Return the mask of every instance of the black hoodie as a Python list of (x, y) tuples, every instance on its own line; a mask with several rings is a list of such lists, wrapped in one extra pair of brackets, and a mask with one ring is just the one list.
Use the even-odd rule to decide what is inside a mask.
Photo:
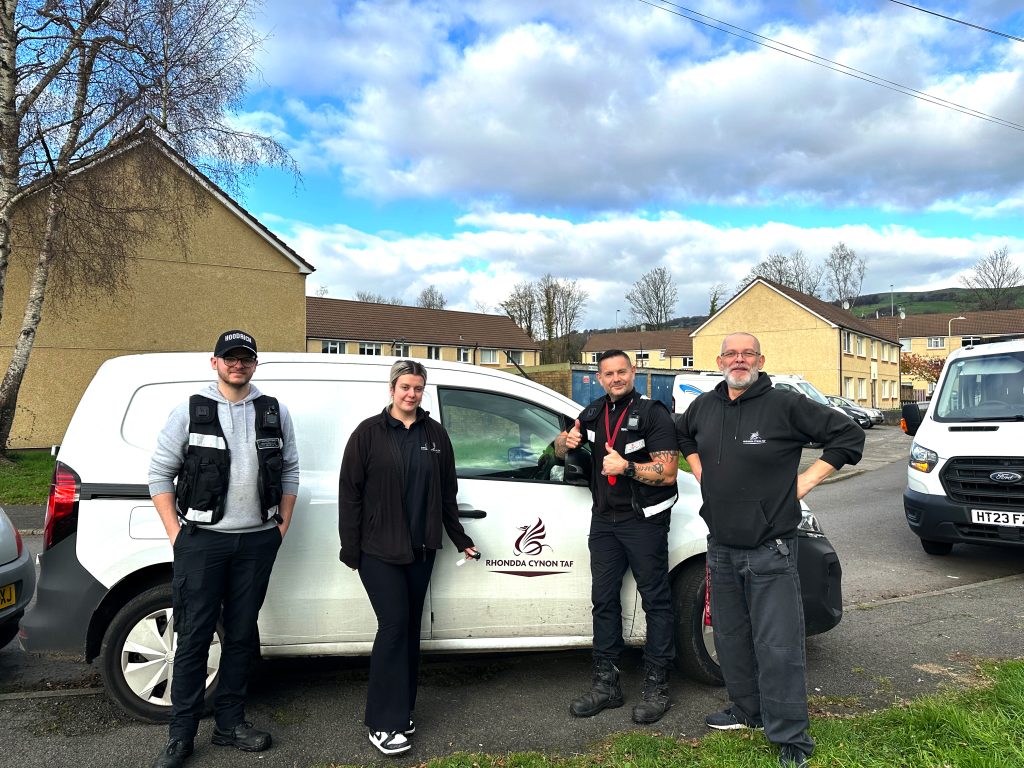
[(856, 464), (862, 456), (865, 432), (849, 417), (795, 392), (774, 389), (767, 374), (763, 374), (737, 399), (731, 401), (725, 380), (696, 399), (677, 422), (677, 437), (683, 457), (698, 453), (702, 468), (701, 489), (704, 502), (700, 512), (716, 542), (734, 547), (753, 548), (770, 539), (793, 536), (802, 516), (796, 494), (797, 476), (802, 447), (809, 442), (823, 443), (822, 459), (837, 469), (846, 464)]

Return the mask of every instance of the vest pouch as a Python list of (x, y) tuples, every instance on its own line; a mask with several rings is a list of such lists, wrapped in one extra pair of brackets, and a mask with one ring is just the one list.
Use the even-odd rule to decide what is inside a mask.
[(191, 505), (192, 509), (208, 511), (215, 510), (220, 506), (222, 499), (222, 490), (226, 484), (222, 478), (220, 468), (216, 463), (206, 458), (201, 458), (197, 465), (192, 488)]
[(269, 512), (279, 506), (283, 495), (282, 473), (283, 467), (283, 458), (279, 452), (267, 457), (259, 463), (258, 480), (261, 491), (261, 503), (263, 516), (266, 520)]

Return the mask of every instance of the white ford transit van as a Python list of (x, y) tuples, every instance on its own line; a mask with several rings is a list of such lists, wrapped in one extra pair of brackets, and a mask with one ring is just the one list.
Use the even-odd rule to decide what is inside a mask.
[[(29, 651), (69, 650), (99, 661), (107, 693), (127, 714), (155, 722), (168, 716), (175, 640), (170, 588), (172, 551), (148, 494), (147, 477), (151, 451), (170, 410), (212, 379), (208, 354), (157, 354), (116, 358), (103, 364), (82, 398), (59, 451), (47, 513), (37, 603), (22, 622), (22, 645)], [(445, 425), (455, 449), (460, 516), (483, 558), (457, 569), (458, 554), (447, 540), (435, 564), (421, 627), (424, 651), (472, 651), (590, 647), (592, 632), (588, 538), (592, 498), (586, 485), (589, 457), (584, 451), (566, 467), (553, 458), (553, 440), (581, 411), (579, 404), (527, 379), (470, 365), (423, 360), (430, 374), (422, 405)], [(386, 406), (388, 373), (393, 357), (269, 353), (262, 355), (253, 382), (288, 406), (293, 418), (300, 457), (300, 488), (293, 520), (277, 560), (258, 627), (264, 657), (370, 653), (377, 620), (357, 575), (340, 563), (337, 518), (338, 471), (345, 444), (354, 425)], [(669, 536), (671, 574), (676, 611), (677, 666), (692, 679), (708, 683), (721, 682), (712, 635), (704, 614), (706, 528), (698, 513), (701, 495), (691, 475), (681, 473)], [(841, 569), (834, 551), (810, 515), (805, 515), (799, 557), (808, 634), (827, 631), (841, 619)], [(635, 584), (627, 574), (622, 599), (625, 640), (631, 645), (644, 644), (645, 624)], [(218, 679), (216, 637), (209, 661), (208, 694)]]
[(905, 430), (914, 437), (909, 460), (907, 486), (903, 496), (906, 519), (928, 554), (948, 555), (955, 542), (1024, 546), (1024, 339), (961, 348), (949, 354), (925, 414), (916, 403), (903, 406)]

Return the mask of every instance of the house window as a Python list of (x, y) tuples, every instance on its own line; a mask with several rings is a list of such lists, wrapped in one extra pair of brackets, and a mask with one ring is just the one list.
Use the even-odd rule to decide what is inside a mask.
[(854, 395), (853, 380), (851, 377), (844, 377), (843, 383), (843, 394), (847, 399), (851, 399)]
[(877, 360), (878, 358), (878, 349), (879, 343), (869, 340), (869, 346), (871, 358)]
[(427, 359), (436, 360), (441, 360), (441, 347), (428, 345), (426, 348), (426, 355)]
[(382, 347), (381, 343), (359, 342), (359, 355), (376, 355), (378, 356), (382, 354)]
[(649, 352), (639, 351), (636, 354), (636, 362), (638, 363), (643, 362), (647, 362), (649, 359)]
[(682, 368), (693, 368), (693, 356), (684, 356), (682, 359)]
[(400, 357), (408, 357), (410, 353), (409, 350), (409, 345), (405, 343), (393, 343), (391, 346), (393, 356)]
[(853, 350), (852, 345), (852, 334), (848, 332), (843, 332), (843, 350), (845, 353), (852, 354)]
[(889, 362), (889, 345), (881, 342), (880, 347), (881, 345), (882, 361), (885, 362)]
[(961, 339), (961, 346), (973, 346), (979, 344), (981, 341), (981, 337), (977, 336), (963, 336)]
[(340, 340), (321, 340), (321, 352), (325, 354), (345, 354), (345, 342)]
[(510, 363), (518, 365), (523, 365), (523, 352), (520, 350), (508, 350), (507, 353)]
[(927, 342), (927, 349), (945, 349), (945, 337), (936, 336), (934, 337), (928, 337)]
[(590, 353), (590, 363), (593, 364), (597, 364), (598, 362), (599, 353), (595, 352), (591, 352), (593, 353)]
[(858, 335), (856, 338), (856, 353), (859, 357), (864, 355), (864, 338)]
[(458, 347), (457, 350), (457, 356), (456, 358), (458, 362), (467, 363), (471, 362), (471, 348), (465, 347)]
[(862, 378), (857, 378), (857, 395), (856, 399), (861, 400), (866, 400), (866, 380)]
[(907, 338), (901, 338), (900, 341), (901, 352), (911, 352), (911, 339)]
[(496, 349), (484, 348), (480, 350), (480, 364), (498, 364), (498, 352)]

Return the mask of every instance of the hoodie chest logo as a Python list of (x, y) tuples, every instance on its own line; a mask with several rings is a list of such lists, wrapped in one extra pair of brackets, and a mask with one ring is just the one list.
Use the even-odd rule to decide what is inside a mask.
[(765, 444), (766, 440), (762, 439), (759, 434), (760, 433), (756, 431), (751, 433), (750, 437), (743, 441), (743, 444), (750, 445), (758, 445)]
[(437, 446), (436, 442), (430, 441), (429, 440), (419, 447), (421, 451), (428, 451), (432, 453), (439, 454), (441, 451)]

